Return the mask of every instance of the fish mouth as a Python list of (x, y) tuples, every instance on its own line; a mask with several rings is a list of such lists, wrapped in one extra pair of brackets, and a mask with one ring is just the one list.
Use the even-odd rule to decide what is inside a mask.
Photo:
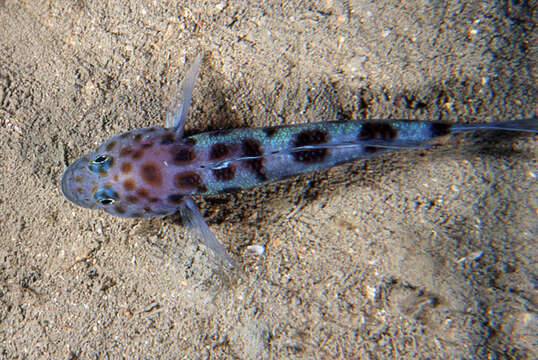
[(76, 205), (87, 208), (92, 208), (94, 204), (90, 195), (91, 189), (89, 185), (94, 176), (86, 167), (88, 160), (87, 158), (81, 158), (77, 160), (66, 169), (62, 176), (61, 183), (61, 190), (63, 194), (68, 200)]

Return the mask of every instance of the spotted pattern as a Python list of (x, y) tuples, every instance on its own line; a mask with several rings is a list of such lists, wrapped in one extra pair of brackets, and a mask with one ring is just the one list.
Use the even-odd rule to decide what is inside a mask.
[(120, 150), (119, 155), (121, 157), (127, 157), (131, 155), (133, 151), (131, 147), (125, 147)]
[[(242, 145), (243, 155), (247, 157), (254, 157), (263, 156), (263, 151), (260, 142), (254, 139), (243, 139)], [(263, 162), (265, 160), (261, 157), (257, 159), (253, 159), (245, 160), (246, 166), (249, 170), (253, 172), (260, 181), (267, 181), (268, 179), (265, 174)]]
[[(385, 122), (336, 122), (287, 127), (269, 127), (258, 129), (230, 129), (181, 138), (173, 131), (162, 128), (150, 128), (122, 134), (108, 141), (96, 151), (78, 160), (77, 165), (67, 170), (62, 183), (62, 190), (68, 199), (79, 205), (91, 208), (98, 207), (116, 215), (139, 217), (173, 213), (189, 194), (202, 193), (233, 192), (310, 170), (332, 166), (386, 150), (376, 145), (398, 139), (398, 144), (415, 146), (432, 138), (449, 134), (452, 128), (449, 124), (389, 121)], [(340, 143), (357, 145), (338, 147)]]
[(139, 199), (138, 197), (133, 195), (129, 195), (128, 197), (127, 195), (126, 201), (129, 203), (134, 204), (138, 203)]
[(172, 157), (172, 162), (176, 165), (185, 165), (193, 162), (196, 158), (196, 154), (194, 150), (192, 148), (183, 146), (174, 146), (171, 150), (170, 152)]
[[(294, 144), (297, 148), (308, 146), (324, 144), (328, 142), (328, 136), (326, 132), (321, 130), (304, 130), (298, 134)], [(292, 153), (295, 161), (305, 163), (313, 163), (322, 162), (327, 156), (329, 152), (327, 148), (317, 148), (315, 149), (307, 149), (295, 151)]]
[(144, 150), (142, 149), (141, 149), (134, 151), (132, 154), (132, 159), (134, 160), (138, 160), (142, 159), (144, 155)]
[(383, 123), (364, 123), (361, 128), (358, 138), (360, 140), (370, 140), (377, 139), (388, 140), (392, 140), (396, 138), (398, 134), (397, 130), (389, 123)]
[(125, 162), (121, 164), (120, 167), (121, 172), (125, 174), (129, 174), (132, 171), (133, 167), (132, 163), (128, 162)]
[(215, 176), (216, 180), (226, 182), (226, 181), (230, 181), (234, 179), (236, 170), (235, 166), (231, 165), (227, 166), (227, 167), (219, 169), (214, 169), (213, 172), (214, 177)]
[(450, 134), (451, 132), (452, 125), (444, 123), (431, 123), (431, 135), (434, 137), (445, 136)]
[(218, 143), (211, 146), (211, 147), (209, 155), (209, 159), (215, 161), (224, 159), (229, 153), (230, 152), (228, 146), (222, 143)]
[(144, 188), (141, 188), (137, 189), (136, 193), (139, 197), (144, 198), (149, 198), (150, 195), (149, 194), (148, 190)]
[(168, 196), (168, 202), (172, 203), (173, 204), (178, 205), (182, 203), (184, 197), (180, 194), (173, 194)]
[(105, 148), (106, 151), (112, 151), (114, 149), (117, 144), (117, 142), (115, 141), (111, 141), (113, 142), (108, 143), (106, 147)]
[(265, 133), (264, 134), (269, 138), (273, 138), (271, 137), (275, 136), (278, 131), (278, 129), (274, 127), (266, 127), (261, 130)]
[(163, 135), (161, 138), (160, 144), (163, 145), (169, 145), (174, 143), (175, 139), (175, 134), (173, 133), (170, 133)]
[(132, 179), (129, 178), (129, 179), (124, 180), (123, 185), (123, 186), (126, 191), (134, 191), (136, 188), (136, 182)]
[(187, 172), (183, 172), (178, 174), (174, 176), (174, 184), (177, 189), (190, 191), (199, 190), (203, 192), (204, 187), (203, 181), (200, 175), (192, 170)]
[(160, 167), (156, 164), (151, 162), (145, 162), (141, 167), (140, 171), (142, 179), (149, 185), (157, 187), (162, 185), (163, 179)]

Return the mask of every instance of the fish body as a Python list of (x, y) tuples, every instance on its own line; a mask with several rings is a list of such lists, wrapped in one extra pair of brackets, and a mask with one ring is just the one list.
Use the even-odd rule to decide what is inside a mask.
[(325, 169), (341, 164), (395, 150), (426, 147), (438, 138), (458, 132), (495, 129), (537, 132), (537, 119), (488, 124), (466, 125), (401, 120), (371, 121), (323, 122), (286, 126), (224, 130), (203, 133), (187, 137), (183, 136), (183, 128), (188, 115), (193, 88), (200, 60), (187, 74), (183, 88), (183, 100), (171, 114), (168, 127), (153, 127), (133, 130), (111, 138), (93, 152), (75, 161), (65, 172), (62, 179), (62, 191), (66, 198), (75, 204), (87, 208), (103, 210), (115, 216), (138, 218), (145, 217), (168, 216), (180, 211), (189, 224), (197, 230), (206, 244), (229, 263), (233, 263), (222, 246), (211, 233), (190, 196), (197, 194), (204, 195), (230, 192), (246, 189), (291, 177), (302, 173)]
[(94, 152), (76, 161), (65, 173), (62, 182), (62, 189), (67, 198), (79, 206), (102, 209), (113, 215), (124, 217), (145, 217), (166, 216), (175, 213), (186, 195), (205, 195), (230, 192), (246, 189), (291, 177), (302, 173), (325, 169), (341, 164), (395, 149), (422, 146), (436, 138), (450, 133), (450, 125), (430, 122), (402, 121), (370, 122), (351, 121), (347, 122), (325, 122), (288, 126), (257, 128), (247, 128), (209, 132), (187, 137), (178, 136), (175, 130), (162, 127), (153, 127), (127, 132), (109, 139)]

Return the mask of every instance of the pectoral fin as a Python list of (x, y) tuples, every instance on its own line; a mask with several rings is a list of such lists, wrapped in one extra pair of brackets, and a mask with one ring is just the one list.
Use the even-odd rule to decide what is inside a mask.
[(223, 245), (219, 242), (208, 226), (194, 201), (190, 196), (186, 196), (180, 208), (181, 214), (187, 226), (191, 228), (201, 240), (203, 244), (213, 251), (223, 262), (231, 267), (236, 267), (235, 262), (231, 259)]

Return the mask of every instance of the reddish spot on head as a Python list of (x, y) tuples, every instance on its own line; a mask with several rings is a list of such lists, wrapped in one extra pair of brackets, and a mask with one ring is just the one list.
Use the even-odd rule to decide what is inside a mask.
[(123, 184), (125, 190), (128, 191), (134, 191), (136, 188), (136, 182), (132, 179), (128, 178), (130, 179), (126, 179)]
[(140, 172), (143, 180), (148, 184), (152, 186), (162, 186), (163, 180), (161, 170), (157, 164), (151, 162), (147, 162), (142, 165)]
[(128, 162), (125, 162), (120, 165), (120, 169), (122, 173), (127, 174), (131, 172), (133, 167), (132, 163)]
[(140, 149), (133, 152), (132, 155), (133, 160), (139, 160), (143, 157), (144, 153), (144, 150), (142, 149)]
[(132, 148), (128, 147), (125, 147), (120, 150), (119, 155), (121, 157), (126, 157), (132, 154), (133, 151)]
[(147, 198), (149, 197), (149, 193), (148, 190), (144, 189), (145, 188), (142, 188), (138, 189), (136, 193), (137, 193), (138, 196), (143, 198)]
[(80, 183), (84, 182), (83, 181), (83, 180), (82, 176), (78, 176), (75, 178), (75, 182)]
[(127, 196), (126, 201), (132, 204), (136, 204), (139, 200), (140, 199), (136, 196), (131, 195)]
[(114, 149), (117, 144), (116, 141), (111, 141), (113, 142), (108, 143), (105, 148), (106, 151), (110, 151)]

